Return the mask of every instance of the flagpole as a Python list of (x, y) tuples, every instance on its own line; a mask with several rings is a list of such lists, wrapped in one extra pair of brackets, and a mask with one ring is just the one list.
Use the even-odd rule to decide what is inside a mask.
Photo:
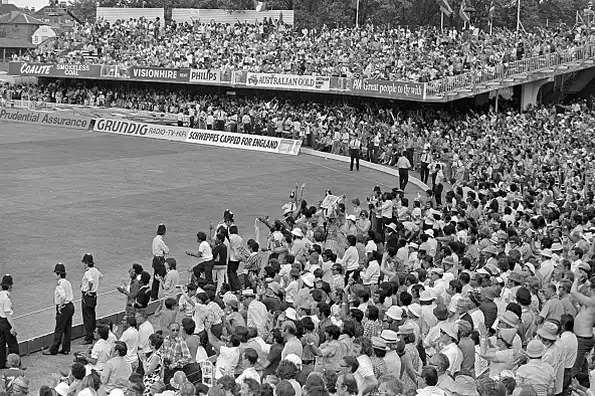
[(361, 1), (357, 0), (356, 7), (356, 28), (360, 27), (359, 26), (359, 8), (360, 2)]
[(441, 31), (445, 30), (444, 29), (443, 27), (444, 23), (444, 11), (443, 13), (441, 9)]
[(521, 5), (521, 0), (517, 0), (517, 24), (516, 29), (517, 35), (518, 35), (520, 28), (520, 18), (521, 8), (520, 3)]

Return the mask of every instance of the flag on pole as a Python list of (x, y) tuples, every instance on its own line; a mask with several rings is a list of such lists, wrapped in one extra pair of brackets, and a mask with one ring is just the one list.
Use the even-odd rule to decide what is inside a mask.
[(459, 16), (462, 18), (465, 23), (469, 23), (470, 21), (470, 17), (468, 13), (467, 12), (466, 0), (462, 0), (459, 12)]
[(437, 2), (440, 8), (441, 12), (447, 16), (451, 16), (453, 12), (453, 11), (448, 2), (448, 0), (437, 0)]
[(494, 17), (495, 16), (496, 4), (494, 0), (492, 0), (490, 4), (488, 16), (488, 17), (491, 21)]
[(267, 11), (266, 10), (266, 5), (267, 5), (266, 1), (261, 1), (253, 0), (254, 7), (257, 12)]

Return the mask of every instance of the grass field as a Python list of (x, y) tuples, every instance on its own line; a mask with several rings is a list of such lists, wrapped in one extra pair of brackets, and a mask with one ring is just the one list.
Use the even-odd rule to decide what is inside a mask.
[[(3, 222), (3, 242), (0, 247), (0, 273), (11, 273), (15, 279), (13, 299), (19, 326), (19, 338), (24, 339), (52, 331), (54, 323), (52, 307), (54, 282), (51, 271), (56, 261), (64, 261), (74, 289), (78, 289), (84, 269), (79, 260), (85, 252), (91, 252), (104, 276), (100, 291), (108, 294), (100, 296), (98, 309), (100, 316), (123, 308), (123, 299), (115, 291), (133, 262), (138, 262), (150, 269), (151, 241), (160, 222), (168, 226), (166, 240), (182, 271), (194, 264), (183, 252), (187, 249), (196, 249), (195, 236), (198, 230), (208, 231), (209, 222), (217, 223), (227, 207), (234, 212), (241, 234), (246, 239), (254, 236), (254, 220), (256, 216), (279, 217), (281, 205), (287, 201), (289, 191), (297, 184), (307, 183), (304, 198), (315, 205), (328, 187), (336, 194), (346, 194), (349, 200), (356, 196), (363, 200), (377, 183), (387, 189), (396, 185), (396, 177), (363, 168), (360, 172), (349, 172), (345, 164), (304, 155), (293, 157), (154, 140), (3, 122), (0, 126), (0, 212)], [(80, 306), (76, 304), (75, 323), (81, 321)], [(410, 184), (409, 198), (416, 194)]]

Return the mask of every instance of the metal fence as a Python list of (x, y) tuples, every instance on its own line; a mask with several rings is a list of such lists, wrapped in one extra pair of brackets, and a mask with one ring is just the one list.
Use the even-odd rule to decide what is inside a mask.
[(570, 48), (563, 51), (537, 56), (478, 70), (472, 71), (458, 75), (441, 79), (427, 83), (427, 96), (433, 96), (440, 95), (449, 92), (453, 92), (459, 89), (472, 89), (477, 85), (500, 81), (511, 77), (534, 72), (544, 69), (553, 68), (554, 70), (560, 66), (568, 63), (587, 60), (595, 57), (595, 45), (590, 44), (583, 46)]

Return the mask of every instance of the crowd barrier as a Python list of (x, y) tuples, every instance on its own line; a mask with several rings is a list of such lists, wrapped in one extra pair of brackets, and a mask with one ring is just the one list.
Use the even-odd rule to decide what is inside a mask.
[[(122, 118), (94, 118), (56, 112), (45, 112), (33, 111), (22, 108), (0, 107), (0, 121), (6, 121), (39, 125), (56, 126), (84, 130), (91, 129), (96, 132), (103, 132), (121, 135), (183, 142), (204, 145), (289, 155), (298, 155), (302, 145), (302, 141), (268, 136), (253, 135), (212, 130), (207, 130), (163, 125), (140, 122)], [(23, 106), (37, 102), (19, 101), (14, 101), (10, 104)]]
[(250, 88), (270, 90), (292, 90), (304, 92), (333, 93), (337, 94), (398, 100), (423, 101), (435, 99), (441, 95), (464, 88), (472, 88), (478, 85), (501, 80), (517, 75), (536, 73), (542, 70), (555, 69), (565, 64), (586, 61), (595, 57), (595, 45), (591, 43), (557, 52), (478, 69), (461, 74), (429, 82), (415, 82), (309, 75), (295, 75), (276, 73), (259, 73), (241, 70), (222, 70), (183, 68), (179, 69), (120, 65), (44, 64), (21, 62), (9, 62), (9, 74), (23, 76), (91, 79), (149, 82), (164, 82), (184, 84)]

